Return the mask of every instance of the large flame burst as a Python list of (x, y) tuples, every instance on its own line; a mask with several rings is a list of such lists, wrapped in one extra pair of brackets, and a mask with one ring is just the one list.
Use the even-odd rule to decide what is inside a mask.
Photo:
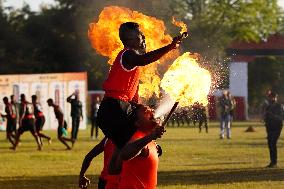
[[(98, 53), (102, 55), (110, 58), (108, 62), (111, 65), (119, 52), (119, 51), (123, 49), (123, 45), (119, 38), (119, 28), (122, 23), (130, 21), (139, 23), (141, 29), (144, 34), (146, 39), (146, 43), (147, 51), (151, 51), (159, 48), (171, 43), (172, 37), (165, 33), (166, 28), (163, 21), (158, 19), (154, 17), (147, 16), (143, 14), (136, 11), (133, 11), (127, 8), (114, 6), (110, 6), (103, 9), (99, 16), (99, 20), (96, 22), (90, 24), (88, 34), (89, 39), (93, 48), (95, 48)], [(139, 91), (139, 95), (146, 98), (150, 97), (154, 93), (159, 94), (159, 87), (160, 79), (157, 72), (157, 66), (160, 62), (158, 61), (142, 68), (142, 72), (140, 80)], [(171, 52), (173, 53), (168, 53), (168, 57), (176, 56), (179, 54), (176, 52)]]
[(192, 105), (196, 102), (202, 103), (204, 105), (208, 104), (207, 96), (209, 92), (211, 84), (211, 77), (210, 72), (200, 67), (199, 66), (196, 60), (196, 56), (191, 54), (187, 52), (181, 56), (176, 59), (169, 69), (165, 74), (161, 82), (161, 86), (165, 91), (167, 93), (176, 101), (178, 101), (180, 106), (188, 106)]

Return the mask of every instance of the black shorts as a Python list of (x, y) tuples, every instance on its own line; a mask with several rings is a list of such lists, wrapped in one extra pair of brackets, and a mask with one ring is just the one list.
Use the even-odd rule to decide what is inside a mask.
[(22, 126), (18, 129), (18, 133), (21, 134), (25, 132), (26, 131), (30, 131), (32, 133), (36, 133), (35, 123), (35, 119), (31, 118), (32, 119), (23, 119), (22, 122)]
[(16, 130), (17, 119), (15, 118), (10, 118), (8, 119), (7, 120), (7, 125), (6, 132), (9, 133), (15, 132)]
[(37, 132), (41, 131), (44, 125), (45, 121), (45, 117), (44, 116), (41, 116), (37, 117), (35, 122), (36, 130)]
[(106, 181), (104, 179), (100, 178), (99, 177), (98, 188), (99, 189), (105, 189), (106, 183)]
[(97, 123), (99, 127), (107, 138), (110, 138), (118, 148), (122, 148), (130, 139), (135, 132), (136, 128), (133, 123), (129, 120), (129, 115), (130, 115), (132, 111), (132, 107), (130, 103), (129, 102), (125, 102), (117, 99), (107, 97), (103, 99), (100, 105), (100, 107), (98, 111)]

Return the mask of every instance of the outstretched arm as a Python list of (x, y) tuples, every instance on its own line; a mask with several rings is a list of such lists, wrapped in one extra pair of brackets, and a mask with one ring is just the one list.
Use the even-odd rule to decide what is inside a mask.
[(72, 97), (74, 94), (73, 92), (71, 95), (67, 97), (67, 102), (71, 103), (72, 99)]
[(93, 159), (95, 157), (104, 151), (104, 145), (107, 138), (105, 137), (102, 141), (93, 148), (85, 157), (82, 164), (80, 173), (79, 178), (79, 188), (88, 188), (86, 187), (90, 184), (90, 180), (86, 177), (85, 178), (85, 173), (89, 167), (91, 162)]
[(180, 44), (182, 37), (180, 36), (175, 38), (174, 38), (171, 44), (168, 45), (153, 51), (143, 54), (139, 54), (138, 52), (131, 50), (126, 51), (123, 55), (122, 59), (123, 65), (124, 67), (130, 70), (136, 66), (144, 66), (158, 60), (164, 55), (173, 49), (178, 48), (176, 47)]

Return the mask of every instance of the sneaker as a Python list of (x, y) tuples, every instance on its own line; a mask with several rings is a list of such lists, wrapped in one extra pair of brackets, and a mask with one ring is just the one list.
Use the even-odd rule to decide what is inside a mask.
[(224, 139), (224, 137), (222, 136), (220, 136), (220, 139)]

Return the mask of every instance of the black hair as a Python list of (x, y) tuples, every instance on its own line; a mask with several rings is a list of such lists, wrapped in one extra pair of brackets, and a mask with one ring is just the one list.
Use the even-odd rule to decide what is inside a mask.
[(129, 32), (138, 31), (139, 31), (139, 24), (135, 22), (126, 22), (122, 24), (121, 23), (119, 30), (119, 35), (120, 39), (124, 45), (128, 45), (126, 44), (129, 38)]
[(138, 110), (144, 106), (141, 104), (134, 104), (136, 105), (132, 105), (132, 110), (128, 115), (129, 120), (131, 124), (131, 125), (135, 125), (135, 123), (138, 119)]
[(21, 99), (25, 99), (25, 94), (21, 94), (20, 97)]
[(53, 101), (50, 97), (47, 101), (47, 103), (53, 103)]
[(36, 101), (37, 97), (36, 95), (32, 95), (31, 97), (34, 101), (35, 99)]
[(5, 96), (3, 99), (4, 102), (8, 102), (8, 97)]

